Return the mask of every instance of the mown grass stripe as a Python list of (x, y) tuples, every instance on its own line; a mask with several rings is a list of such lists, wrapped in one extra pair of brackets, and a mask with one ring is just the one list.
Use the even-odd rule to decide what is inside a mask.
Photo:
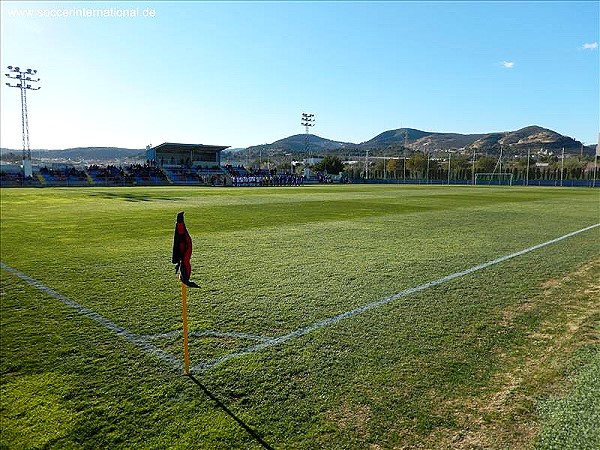
[(195, 365), (191, 368), (191, 372), (202, 372), (237, 357), (258, 352), (274, 345), (278, 345), (305, 335), (312, 331), (332, 325), (346, 319), (354, 317), (367, 311), (387, 304), (393, 301), (424, 290), (478, 271), (553, 244), (576, 235), (600, 226), (600, 222), (595, 224), (534, 246), (522, 250), (472, 267), (408, 289), (354, 309), (326, 319), (316, 322), (271, 340), (250, 346), (212, 360)]

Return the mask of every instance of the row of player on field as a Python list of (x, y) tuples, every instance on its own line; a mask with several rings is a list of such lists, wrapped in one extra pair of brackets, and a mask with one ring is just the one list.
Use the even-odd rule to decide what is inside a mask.
[(253, 175), (245, 176), (232, 176), (233, 186), (298, 186), (304, 184), (304, 178), (301, 176), (293, 174), (283, 174), (279, 175), (271, 175), (265, 176), (261, 175), (257, 176)]

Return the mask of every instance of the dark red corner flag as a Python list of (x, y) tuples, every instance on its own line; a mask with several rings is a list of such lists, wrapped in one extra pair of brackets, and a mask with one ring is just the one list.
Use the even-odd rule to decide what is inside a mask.
[(185, 212), (179, 212), (177, 215), (177, 219), (175, 227), (173, 248), (172, 259), (172, 263), (177, 265), (175, 267), (175, 272), (180, 271), (180, 278), (181, 282), (190, 287), (200, 288), (197, 284), (189, 280), (191, 272), (191, 266), (190, 262), (192, 251), (192, 243), (191, 238), (186, 228), (183, 216)]

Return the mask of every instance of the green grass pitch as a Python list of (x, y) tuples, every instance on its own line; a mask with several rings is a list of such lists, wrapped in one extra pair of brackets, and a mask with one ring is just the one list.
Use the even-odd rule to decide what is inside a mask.
[[(270, 346), (262, 344), (395, 294), (600, 223), (600, 199), (598, 190), (553, 188), (350, 185), (291, 188), (91, 188), (1, 189), (1, 199), (1, 449), (192, 448), (218, 449), (261, 448), (259, 443), (172, 364), (56, 298), (63, 296), (148, 343), (159, 352), (183, 362), (180, 290), (170, 257), (176, 212), (184, 211), (194, 247), (191, 279), (202, 285), (188, 297), (191, 363), (196, 378), (238, 418), (276, 449), (507, 448), (600, 448), (600, 382), (596, 374), (600, 363), (600, 226), (524, 254), (422, 290)], [(39, 283), (38, 287), (15, 275), (14, 270)]]

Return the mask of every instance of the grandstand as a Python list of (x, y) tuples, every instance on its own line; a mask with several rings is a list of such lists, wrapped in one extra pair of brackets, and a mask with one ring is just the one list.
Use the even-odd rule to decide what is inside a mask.
[(39, 169), (39, 171), (34, 172), (34, 176), (39, 180), (42, 185), (51, 186), (81, 186), (90, 185), (88, 175), (84, 169), (78, 169), (71, 165), (62, 165), (52, 164), (50, 168), (46, 166)]
[(34, 167), (32, 177), (25, 178), (21, 166), (3, 163), (0, 171), (0, 186), (100, 186), (167, 185), (171, 184), (182, 185), (198, 185), (229, 186), (233, 185), (230, 173), (220, 166), (220, 152), (229, 147), (196, 144), (164, 143), (156, 147), (147, 149), (145, 163), (121, 166), (92, 164), (86, 167), (77, 167), (69, 163), (54, 163), (44, 166)]
[(221, 166), (221, 152), (230, 146), (222, 146), (194, 144), (170, 143), (166, 142), (155, 147), (147, 149), (146, 156), (148, 163), (160, 168), (165, 174), (169, 182), (175, 184), (188, 184), (195, 185), (199, 184), (212, 185), (232, 185), (231, 176)]

